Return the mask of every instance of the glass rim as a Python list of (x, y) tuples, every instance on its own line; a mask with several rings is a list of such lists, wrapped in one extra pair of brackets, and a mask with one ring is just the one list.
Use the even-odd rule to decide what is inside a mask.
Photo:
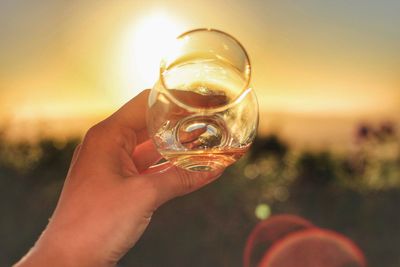
[(176, 41), (180, 39), (191, 33), (204, 31), (213, 32), (224, 35), (228, 37), (234, 41), (240, 48), (243, 52), (248, 63), (247, 67), (248, 71), (248, 77), (243, 87), (237, 95), (228, 103), (224, 105), (215, 107), (207, 108), (202, 108), (194, 107), (185, 103), (178, 99), (172, 94), (170, 92), (164, 81), (163, 74), (166, 69), (161, 63), (159, 77), (160, 75), (159, 81), (164, 92), (175, 104), (189, 111), (194, 112), (213, 113), (222, 111), (230, 108), (235, 105), (242, 100), (242, 98), (248, 94), (252, 89), (250, 86), (251, 76), (251, 64), (249, 56), (245, 48), (236, 38), (229, 34), (223, 31), (217, 29), (211, 28), (197, 28), (185, 32), (176, 37)]

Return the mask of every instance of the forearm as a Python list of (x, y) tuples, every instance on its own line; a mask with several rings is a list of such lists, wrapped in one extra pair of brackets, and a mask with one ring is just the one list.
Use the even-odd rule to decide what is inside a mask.
[(14, 267), (112, 267), (116, 264), (101, 262), (92, 252), (97, 247), (85, 248), (81, 248), (77, 247), (77, 242), (74, 243), (73, 240), (64, 239), (61, 233), (49, 233), (45, 231), (33, 247), (19, 262), (14, 265)]

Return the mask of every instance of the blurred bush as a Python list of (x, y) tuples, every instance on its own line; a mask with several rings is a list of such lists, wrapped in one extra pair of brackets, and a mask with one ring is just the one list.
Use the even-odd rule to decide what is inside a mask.
[[(400, 217), (397, 206), (400, 200), (400, 141), (394, 125), (387, 122), (375, 127), (363, 124), (356, 129), (354, 145), (347, 154), (340, 154), (329, 151), (297, 151), (275, 135), (258, 138), (247, 155), (233, 166), (229, 167), (221, 178), (212, 185), (190, 195), (171, 201), (158, 210), (145, 234), (132, 251), (121, 261), (121, 266), (240, 266), (246, 238), (256, 223), (272, 214), (289, 213), (300, 215), (323, 227), (333, 229), (350, 237), (363, 249), (371, 266), (397, 267), (400, 259), (397, 249), (400, 245)], [(9, 266), (25, 253), (34, 242), (45, 226), (55, 206), (75, 147), (79, 141), (78, 137), (67, 140), (45, 139), (34, 142), (21, 141), (13, 142), (6, 140), (3, 129), (0, 133), (0, 266)]]

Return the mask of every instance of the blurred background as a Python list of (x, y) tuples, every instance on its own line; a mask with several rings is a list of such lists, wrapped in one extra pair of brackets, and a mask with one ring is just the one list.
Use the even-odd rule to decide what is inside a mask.
[(37, 238), (55, 207), (74, 148), (90, 126), (109, 115), (125, 102), (146, 88), (151, 88), (158, 77), (159, 61), (171, 38), (193, 28), (210, 27), (226, 31), (240, 40), (251, 57), (253, 69), (252, 84), (259, 98), (260, 110), (260, 126), (256, 143), (244, 158), (229, 168), (217, 182), (193, 194), (170, 202), (156, 213), (150, 226), (135, 248), (123, 260), (120, 266), (240, 266), (246, 238), (256, 223), (274, 214), (291, 213), (307, 218), (322, 227), (332, 229), (349, 237), (363, 250), (370, 265), (393, 267), (400, 265), (400, 216), (397, 208), (400, 198), (400, 9), (400, 2), (393, 0), (319, 1), (315, 0), (283, 1), (154, 1), (116, 1), (6, 0), (0, 2), (0, 264), (7, 267), (24, 254)]

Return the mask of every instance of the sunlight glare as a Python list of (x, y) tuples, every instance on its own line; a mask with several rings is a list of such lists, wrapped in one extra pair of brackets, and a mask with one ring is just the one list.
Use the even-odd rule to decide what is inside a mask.
[(151, 88), (158, 79), (159, 73), (160, 62), (163, 55), (174, 47), (174, 41), (177, 36), (184, 31), (183, 25), (165, 13), (159, 12), (151, 14), (132, 24), (127, 30), (123, 38), (122, 47), (119, 52), (122, 80), (121, 82), (125, 92), (122, 97), (130, 98), (145, 88)]

